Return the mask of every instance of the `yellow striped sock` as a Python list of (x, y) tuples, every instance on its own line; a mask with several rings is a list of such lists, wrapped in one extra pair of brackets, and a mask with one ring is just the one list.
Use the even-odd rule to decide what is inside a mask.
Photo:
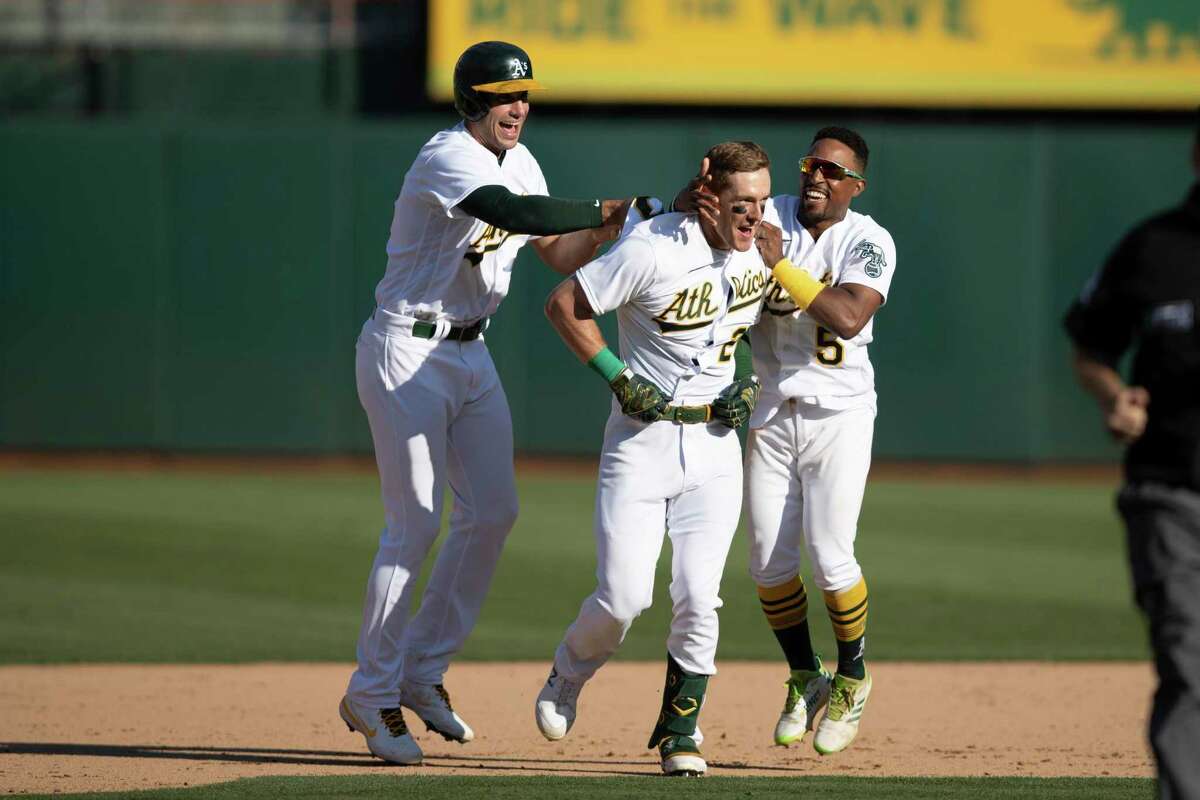
[(757, 590), (761, 606), (770, 626), (774, 630), (783, 630), (806, 622), (808, 606), (805, 588), (802, 579), (797, 575), (785, 583), (770, 587), (758, 586)]
[(859, 639), (865, 634), (868, 608), (868, 594), (865, 578), (860, 578), (859, 582), (849, 588), (836, 593), (824, 592), (825, 603), (830, 617), (836, 638), (840, 641), (847, 642)]

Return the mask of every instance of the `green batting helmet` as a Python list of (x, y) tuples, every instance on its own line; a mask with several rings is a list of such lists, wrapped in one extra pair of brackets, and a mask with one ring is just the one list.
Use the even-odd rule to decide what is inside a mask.
[(454, 70), (454, 100), (456, 109), (467, 120), (476, 121), (487, 115), (490, 105), (479, 93), (505, 94), (543, 88), (533, 77), (532, 66), (528, 54), (515, 44), (499, 41), (487, 41), (472, 45), (459, 57)]

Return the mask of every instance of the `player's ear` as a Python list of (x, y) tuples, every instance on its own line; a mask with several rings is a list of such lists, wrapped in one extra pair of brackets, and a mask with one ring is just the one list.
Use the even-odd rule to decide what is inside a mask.
[(866, 188), (866, 181), (861, 179), (860, 180), (856, 180), (855, 185), (853, 196), (856, 197), (863, 193)]

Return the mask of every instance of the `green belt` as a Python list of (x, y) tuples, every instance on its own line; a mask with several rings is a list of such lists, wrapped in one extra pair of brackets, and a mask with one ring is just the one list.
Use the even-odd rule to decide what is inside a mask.
[(685, 424), (694, 424), (707, 423), (712, 419), (711, 406), (707, 405), (680, 406), (668, 405), (664, 411), (662, 419), (670, 420)]
[[(457, 327), (452, 326), (444, 338), (456, 341), (471, 341), (477, 339), (486, 327), (486, 318), (469, 326)], [(411, 330), (411, 335), (417, 338), (428, 339), (434, 338), (437, 324), (425, 321), (414, 321)]]

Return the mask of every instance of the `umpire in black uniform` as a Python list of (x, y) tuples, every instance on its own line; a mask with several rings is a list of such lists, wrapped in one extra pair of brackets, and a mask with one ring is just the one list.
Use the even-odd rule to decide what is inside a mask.
[[(1126, 236), (1068, 312), (1064, 323), (1075, 346), (1074, 366), (1079, 383), (1097, 400), (1110, 434), (1129, 445), (1125, 458), (1125, 483), (1116, 502), (1124, 520), (1136, 601), (1148, 618), (1159, 681), (1150, 722), (1150, 739), (1158, 764), (1160, 798), (1167, 800), (1200, 799), (1200, 182), (1195, 183), (1184, 204), (1142, 223)], [(1132, 381), (1127, 386), (1116, 368), (1119, 358), (1133, 347)], [(1194, 173), (1200, 178), (1200, 116), (1192, 153)]]

